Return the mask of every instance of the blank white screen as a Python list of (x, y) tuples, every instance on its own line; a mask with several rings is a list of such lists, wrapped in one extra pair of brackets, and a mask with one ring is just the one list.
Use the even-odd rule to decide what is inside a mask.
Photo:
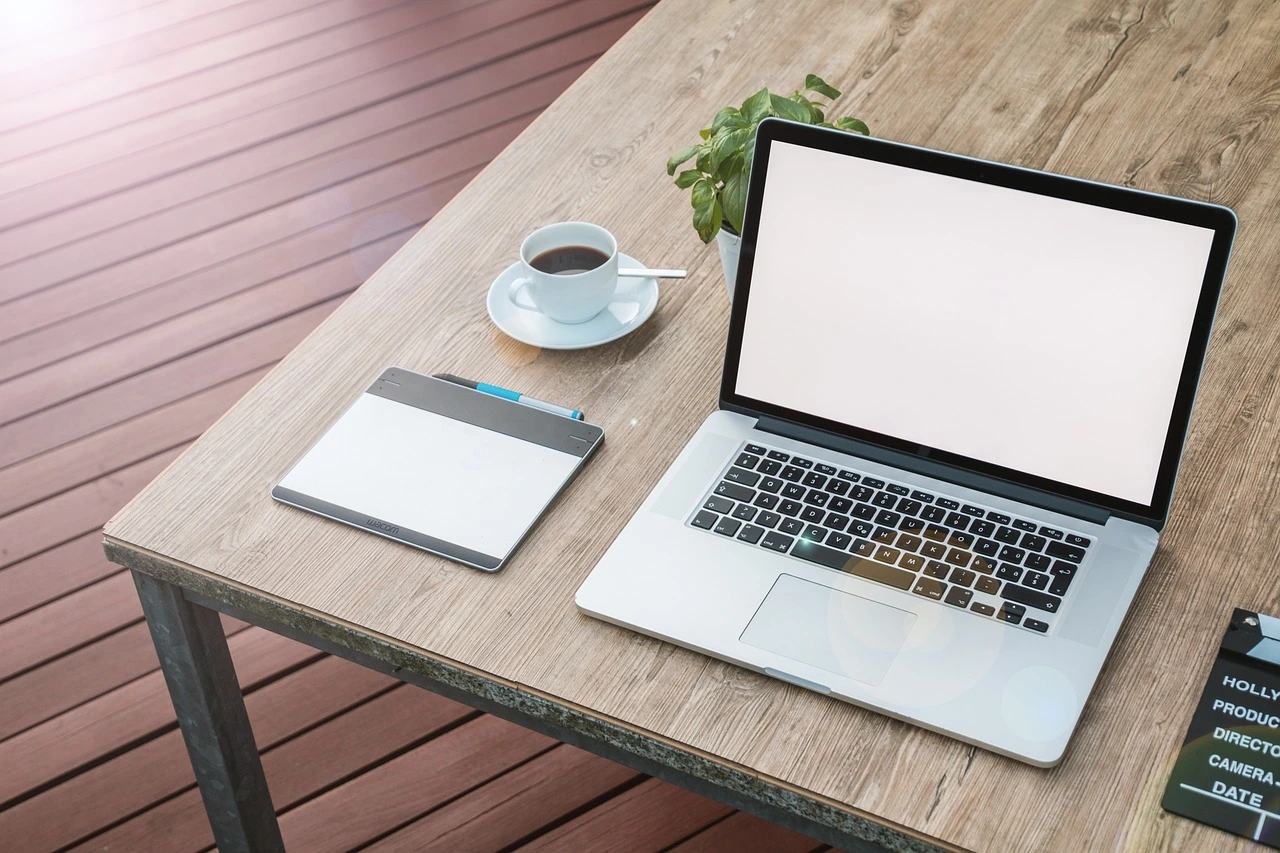
[(281, 486), (369, 516), (495, 557), (506, 557), (580, 461), (577, 457), (365, 392), (281, 481)]
[(1142, 504), (1150, 504), (1214, 231), (774, 141), (769, 160), (736, 388), (741, 395)]

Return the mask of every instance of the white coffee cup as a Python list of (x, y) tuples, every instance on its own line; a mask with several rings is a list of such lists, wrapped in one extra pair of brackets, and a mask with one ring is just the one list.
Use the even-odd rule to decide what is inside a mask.
[[(524, 274), (512, 282), (508, 296), (518, 308), (541, 313), (553, 320), (567, 324), (583, 323), (598, 315), (613, 299), (618, 286), (619, 263), (617, 241), (610, 232), (594, 224), (583, 222), (563, 222), (542, 227), (529, 234), (522, 243), (519, 255)], [(606, 260), (591, 268), (584, 267), (600, 257), (605, 256)], [(575, 248), (589, 251), (574, 253)], [(538, 261), (541, 269), (533, 264)]]

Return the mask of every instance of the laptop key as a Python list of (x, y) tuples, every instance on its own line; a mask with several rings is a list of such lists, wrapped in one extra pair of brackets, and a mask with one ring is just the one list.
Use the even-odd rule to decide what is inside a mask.
[(831, 511), (843, 514), (848, 514), (854, 505), (852, 501), (846, 498), (840, 497), (836, 497), (829, 502), (828, 507)]
[(802, 534), (803, 539), (814, 542), (821, 543), (825, 538), (826, 530), (818, 525), (810, 524), (805, 529)]
[(972, 534), (960, 532), (952, 532), (949, 536), (950, 543), (955, 546), (968, 549), (974, 544), (974, 538)]
[(924, 537), (932, 540), (939, 541), (945, 540), (948, 534), (947, 529), (938, 525), (931, 524), (926, 526), (923, 532)]
[(826, 541), (827, 546), (838, 549), (844, 549), (848, 547), (852, 541), (852, 537), (846, 533), (837, 532), (833, 532), (828, 534)]
[(938, 506), (946, 510), (958, 510), (960, 506), (959, 502), (951, 499), (943, 498), (938, 498), (936, 502)]
[(765, 528), (775, 528), (781, 519), (780, 515), (776, 513), (767, 511), (761, 511), (755, 518), (756, 524)]
[(917, 579), (915, 585), (911, 588), (913, 593), (935, 600), (941, 600), (946, 589), (946, 585), (936, 580), (925, 577)]
[(970, 521), (969, 517), (958, 512), (952, 512), (946, 518), (944, 523), (949, 527), (958, 530), (965, 531)]
[(778, 504), (779, 500), (777, 495), (761, 492), (756, 498), (753, 504), (764, 509), (773, 509)]
[(799, 482), (805, 475), (804, 470), (793, 465), (786, 465), (781, 471), (779, 475), (782, 479), (792, 482)]
[(942, 522), (945, 518), (947, 513), (943, 508), (936, 506), (928, 506), (920, 513), (920, 517), (925, 520), (931, 522)]
[(872, 538), (876, 541), (883, 544), (893, 544), (896, 540), (897, 535), (895, 531), (889, 528), (883, 527), (879, 527), (874, 532)]
[(924, 558), (914, 554), (906, 553), (899, 561), (899, 565), (903, 568), (912, 571), (918, 571), (924, 567), (925, 562)]
[(987, 576), (979, 576), (975, 584), (975, 588), (979, 591), (989, 594), (994, 595), (998, 593), (1002, 583), (993, 577)]
[(807, 490), (804, 486), (798, 483), (787, 483), (782, 489), (781, 494), (784, 497), (800, 500), (806, 494)]
[(877, 524), (896, 527), (902, 518), (899, 514), (886, 510), (881, 510), (877, 515), (875, 520)]
[(898, 495), (905, 496), (909, 495), (910, 491), (907, 487), (899, 484), (895, 484), (889, 483), (884, 488), (888, 491)]
[(1025, 556), (1025, 552), (1021, 549), (1006, 545), (1002, 547), (998, 555), (999, 560), (1003, 562), (1008, 562), (1016, 565), (1022, 561)]
[(997, 618), (1003, 621), (1013, 624), (1019, 624), (1022, 618), (1025, 614), (1025, 609), (1019, 605), (1005, 602), (1001, 607), (997, 614)]
[(973, 594), (971, 590), (957, 586), (952, 586), (944, 598), (945, 603), (961, 608), (967, 608), (972, 598)]
[(976, 577), (974, 573), (965, 569), (957, 568), (950, 573), (950, 580), (953, 584), (964, 587), (968, 587), (972, 585)]
[(745, 521), (751, 521), (758, 510), (753, 506), (745, 504), (741, 504), (732, 512), (732, 517)]
[(915, 490), (910, 493), (912, 498), (923, 503), (932, 503), (934, 499), (934, 496), (928, 493), (919, 490)]
[(927, 575), (936, 578), (945, 579), (949, 573), (951, 567), (936, 560), (930, 560), (926, 565), (924, 572)]
[(1060, 597), (1065, 595), (1072, 579), (1072, 576), (1052, 576), (1050, 584), (1048, 588), (1049, 593)]
[(1029, 568), (1041, 571), (1047, 571), (1052, 561), (1046, 554), (1032, 553), (1026, 556), (1025, 565)]
[(742, 522), (729, 517), (725, 517), (720, 519), (719, 523), (714, 527), (714, 532), (727, 536), (732, 536), (736, 534)]
[(878, 492), (871, 502), (876, 506), (888, 509), (892, 509), (897, 502), (898, 498), (887, 492)]
[(716, 524), (719, 518), (716, 514), (707, 510), (701, 510), (692, 518), (690, 523), (694, 526), (706, 530), (711, 530)]
[(876, 551), (875, 558), (883, 562), (891, 564), (896, 563), (901, 555), (901, 551), (882, 545)]
[(1067, 544), (1083, 548), (1087, 548), (1091, 543), (1091, 539), (1074, 534), (1068, 534), (1066, 537), (1066, 542)]
[(1020, 543), (1021, 547), (1029, 551), (1038, 552), (1044, 549), (1047, 540), (1043, 537), (1029, 533), (1024, 534)]
[(852, 483), (857, 483), (860, 479), (861, 476), (851, 471), (841, 469), (838, 474), (838, 477), (843, 480), (846, 480)]
[(858, 503), (850, 510), (850, 514), (858, 518), (865, 520), (870, 520), (874, 518), (877, 512), (875, 507), (865, 503)]
[(804, 507), (799, 517), (804, 521), (811, 522), (820, 522), (826, 514), (825, 511), (817, 507)]
[(922, 540), (916, 536), (904, 533), (899, 535), (896, 545), (903, 550), (914, 552), (921, 546)]
[(963, 567), (968, 565), (972, 557), (970, 553), (953, 547), (948, 553), (945, 560), (953, 565)]
[(1011, 518), (1007, 515), (988, 511), (986, 518), (991, 522), (1002, 525), (1009, 525), (1011, 522)]
[(899, 529), (907, 532), (916, 533), (920, 533), (925, 528), (925, 522), (918, 518), (908, 517), (903, 518), (899, 525)]
[(826, 483), (828, 478), (820, 473), (814, 472), (807, 474), (802, 482), (806, 487), (817, 488), (822, 488)]
[(975, 601), (971, 604), (970, 609), (971, 611), (983, 616), (993, 616), (995, 613), (995, 608), (982, 602)]
[(853, 489), (849, 496), (858, 501), (867, 502), (875, 495), (875, 491), (863, 485)]
[(736, 467), (731, 467), (724, 476), (726, 480), (748, 486), (754, 486), (759, 482), (761, 475), (755, 472)]
[(846, 481), (835, 478), (830, 478), (825, 485), (825, 489), (829, 492), (835, 495), (840, 496), (846, 495), (852, 486)]
[(984, 537), (988, 537), (992, 535), (996, 529), (996, 525), (990, 521), (984, 520), (974, 522), (968, 530), (976, 536)]
[(1044, 590), (1048, 585), (1050, 576), (1048, 575), (1033, 571), (1028, 571), (1024, 577), (1022, 583), (1031, 588), (1037, 590)]
[(704, 505), (705, 508), (720, 514), (728, 514), (733, 510), (734, 502), (725, 498), (715, 497), (710, 497)]
[(755, 490), (742, 485), (726, 481), (722, 481), (714, 490), (716, 495), (726, 497), (739, 502), (749, 502), (755, 497)]
[(895, 510), (905, 515), (914, 515), (919, 512), (922, 507), (922, 503), (906, 498), (904, 498), (898, 501), (898, 504)]
[(804, 502), (808, 504), (820, 507), (825, 507), (830, 497), (828, 493), (815, 489), (810, 489), (804, 498)]
[(886, 485), (884, 481), (876, 478), (866, 477), (862, 481), (865, 486), (874, 489), (882, 489)]
[(1028, 618), (1023, 621), (1023, 626), (1030, 629), (1041, 633), (1045, 633), (1049, 627), (1047, 623), (1032, 618)]
[(748, 469), (754, 469), (761, 460), (759, 456), (744, 452), (739, 455), (733, 465)]
[(751, 524), (746, 524), (739, 533), (737, 537), (739, 540), (747, 542), (751, 544), (756, 544), (765, 532), (764, 528)]
[(771, 493), (778, 493), (784, 485), (784, 481), (773, 477), (765, 477), (758, 486), (763, 491)]
[(782, 462), (786, 462), (790, 460), (790, 455), (784, 452), (776, 450), (768, 450), (767, 456), (772, 459)]
[(997, 577), (1003, 580), (1011, 582), (1017, 582), (1021, 577), (1023, 569), (1007, 564), (1001, 564), (996, 573)]
[(803, 509), (803, 505), (793, 500), (783, 500), (778, 505), (777, 510), (780, 514), (791, 517), (795, 517)]
[(826, 464), (817, 464), (814, 470), (824, 475), (833, 476), (837, 474), (837, 469), (833, 466)]
[(1078, 568), (1075, 564), (1059, 560), (1054, 562), (1050, 572), (1056, 576), (1072, 576), (1077, 572)]
[(774, 531), (770, 531), (764, 537), (760, 544), (765, 547), (778, 552), (786, 552), (791, 546), (794, 541), (792, 537), (784, 535)]
[(770, 460), (766, 459), (759, 463), (755, 469), (765, 476), (772, 476), (777, 474), (781, 470), (782, 464), (774, 460)]
[(799, 457), (794, 457), (790, 460), (792, 465), (805, 469), (810, 469), (813, 467), (814, 463), (810, 460)]
[(781, 523), (777, 529), (782, 533), (792, 535), (799, 535), (804, 529), (804, 522), (794, 518), (786, 518)]
[(850, 549), (852, 551), (860, 556), (869, 558), (874, 555), (876, 545), (866, 540), (859, 539), (854, 541)]
[(1051, 613), (1056, 613), (1061, 603), (1061, 598), (1016, 584), (1006, 584), (1003, 591), (1003, 596), (1007, 601), (1012, 601)]
[(981, 518), (985, 516), (985, 511), (976, 506), (966, 504), (961, 506), (961, 512), (965, 513), (965, 514)]
[(1051, 542), (1046, 549), (1045, 553), (1050, 556), (1064, 559), (1076, 563), (1081, 562), (1085, 556), (1085, 552), (1082, 548), (1067, 544), (1058, 542)]
[(1020, 519), (1013, 520), (1013, 527), (1023, 531), (1035, 532), (1038, 528), (1038, 525), (1031, 521)]
[(904, 590), (909, 589), (916, 578), (912, 573), (861, 558), (839, 550), (802, 539), (796, 543), (791, 555), (831, 568), (840, 570)]
[(997, 565), (994, 558), (982, 556), (975, 556), (969, 568), (977, 572), (988, 575), (994, 572)]
[(864, 521), (854, 521), (849, 525), (848, 532), (853, 535), (865, 538), (870, 538), (874, 530), (874, 526)]
[(1039, 535), (1043, 536), (1050, 539), (1061, 540), (1064, 538), (1064, 532), (1060, 530), (1046, 526), (1041, 526), (1038, 531)]
[(826, 527), (836, 531), (843, 531), (849, 523), (850, 519), (846, 516), (834, 513), (829, 513), (823, 522)]
[(945, 556), (947, 550), (946, 546), (938, 542), (927, 541), (924, 544), (920, 552), (927, 557), (934, 558), (941, 558)]
[(765, 447), (755, 444), (747, 443), (744, 448), (745, 452), (758, 456), (763, 456), (767, 452)]
[(1006, 544), (1015, 544), (1020, 540), (1020, 535), (1018, 531), (1009, 527), (1001, 527), (996, 533), (994, 538), (999, 541)]
[(999, 550), (999, 544), (990, 539), (979, 539), (973, 546), (973, 550), (978, 554), (986, 556), (995, 556)]

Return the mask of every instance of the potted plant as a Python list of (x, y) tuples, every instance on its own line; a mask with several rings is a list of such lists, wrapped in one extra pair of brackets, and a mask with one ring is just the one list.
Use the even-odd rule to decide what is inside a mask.
[[(749, 176), (754, 152), (756, 128), (760, 121), (771, 116), (818, 126), (869, 135), (868, 125), (856, 118), (845, 117), (829, 121), (825, 113), (830, 104), (814, 99), (813, 94), (835, 100), (841, 93), (815, 74), (807, 74), (803, 88), (786, 97), (763, 88), (745, 100), (740, 107), (726, 106), (716, 113), (710, 126), (699, 131), (703, 142), (677, 151), (667, 160), (667, 174), (676, 176), (675, 186), (691, 191), (694, 227), (704, 244), (716, 239), (729, 293), (732, 299)], [(692, 159), (695, 167), (676, 174), (676, 169)]]

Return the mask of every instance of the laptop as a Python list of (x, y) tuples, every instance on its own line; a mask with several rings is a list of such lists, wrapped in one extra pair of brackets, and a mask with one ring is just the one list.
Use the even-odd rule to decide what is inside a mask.
[(1059, 763), (1166, 524), (1181, 452), (1236, 225), (1231, 209), (770, 119), (759, 124), (717, 408), (698, 429), (577, 592), (576, 604), (588, 614), (1041, 767)]

